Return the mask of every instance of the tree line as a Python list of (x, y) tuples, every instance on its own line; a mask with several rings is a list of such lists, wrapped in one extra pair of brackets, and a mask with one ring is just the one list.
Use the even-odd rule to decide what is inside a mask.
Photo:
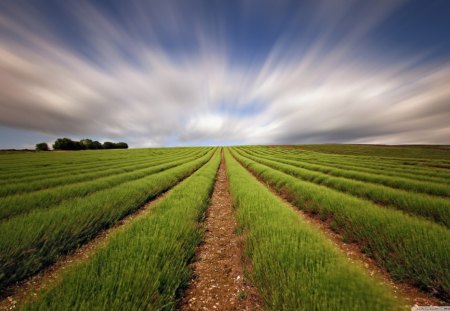
[[(75, 141), (68, 138), (58, 138), (52, 146), (54, 150), (84, 150), (107, 149), (127, 149), (128, 147), (127, 143), (121, 142), (116, 143), (107, 141), (102, 144), (98, 141), (94, 141), (90, 139), (83, 139), (79, 141)], [(36, 151), (49, 151), (50, 149), (46, 142), (36, 144)]]

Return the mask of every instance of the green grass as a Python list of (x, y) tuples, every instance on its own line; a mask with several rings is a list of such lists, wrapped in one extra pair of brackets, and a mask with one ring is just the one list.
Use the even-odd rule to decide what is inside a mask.
[(316, 151), (316, 152), (336, 154), (353, 155), (364, 155), (386, 157), (420, 159), (420, 158), (427, 159), (441, 159), (450, 160), (450, 146), (394, 146), (372, 145), (350, 145), (328, 144), (330, 145), (322, 144), (315, 145), (300, 145), (297, 147), (305, 150)]
[(120, 187), (123, 183), (141, 179), (153, 174), (164, 171), (173, 167), (179, 166), (187, 162), (193, 161), (202, 155), (198, 155), (172, 161), (168, 156), (165, 163), (154, 166), (149, 164), (144, 168), (133, 171), (100, 178), (93, 180), (51, 188), (33, 192), (0, 198), (0, 220), (8, 219), (23, 214), (28, 213), (33, 210), (45, 208), (53, 208), (65, 203), (64, 202), (85, 197), (87, 199), (98, 191)]
[(303, 220), (285, 204), (272, 194), (233, 159), (227, 152), (226, 159), (230, 190), (237, 213), (237, 219), (247, 238), (246, 251), (252, 262), (252, 279), (257, 286), (267, 305), (267, 310), (391, 310), (400, 309), (402, 302), (395, 298), (380, 284), (364, 272), (361, 268), (350, 263), (332, 244), (322, 233)]
[(190, 275), (188, 263), (194, 254), (196, 247), (201, 240), (202, 233), (198, 225), (202, 219), (212, 191), (215, 176), (221, 159), (218, 151), (210, 162), (173, 189), (164, 200), (154, 206), (150, 213), (136, 220), (112, 237), (106, 245), (87, 261), (75, 267), (61, 278), (54, 287), (44, 293), (24, 307), (25, 310), (175, 310), (177, 294), (186, 283)]
[[(276, 147), (257, 146), (229, 148), (225, 153), (230, 189), (239, 226), (235, 230), (235, 234), (243, 234), (246, 240), (245, 255), (251, 264), (247, 272), (261, 294), (267, 310), (397, 310), (406, 305), (378, 280), (368, 275), (364, 268), (351, 263), (320, 230), (310, 224), (273, 194), (251, 174), (256, 176), (290, 199), (296, 207), (312, 214), (317, 214), (342, 236), (343, 240), (356, 243), (395, 279), (409, 283), (450, 303), (450, 198), (450, 151), (441, 146), (390, 147), (350, 145), (304, 145)], [(0, 153), (0, 289), (33, 275), (52, 264), (61, 256), (71, 252), (163, 192), (173, 187), (172, 191), (149, 211), (120, 229), (87, 260), (63, 273), (52, 286), (27, 302), (26, 310), (173, 310), (190, 275), (188, 265), (202, 236), (201, 221), (208, 203), (220, 159), (217, 148), (168, 148), (66, 152), (30, 152)], [(245, 292), (237, 292), (239, 299), (245, 299)]]
[(0, 223), (0, 288), (29, 276), (55, 261), (59, 256), (76, 248), (80, 244), (90, 239), (103, 229), (111, 226), (126, 215), (134, 211), (158, 194), (172, 187), (179, 181), (187, 177), (207, 162), (215, 151), (211, 150), (207, 155), (179, 166), (136, 180), (124, 183), (119, 186), (97, 192), (87, 197), (70, 200), (59, 206), (49, 209), (40, 209), (34, 210), (27, 214), (17, 216), (7, 221)]
[(72, 172), (79, 169), (91, 168), (95, 168), (99, 166), (117, 163), (125, 161), (143, 160), (149, 158), (167, 155), (181, 155), (187, 152), (192, 152), (196, 149), (203, 149), (201, 148), (173, 148), (140, 149), (120, 150), (105, 150), (83, 151), (75, 151), (35, 153), (26, 154), (26, 156), (22, 156), (18, 155), (9, 157), (0, 154), (0, 176), (3, 180), (30, 177), (29, 171), (34, 170), (37, 172), (51, 174), (59, 172)]
[(29, 171), (30, 175), (39, 175), (32, 179), (28, 178), (24, 180), (22, 179), (11, 181), (1, 186), (0, 191), (0, 197), (4, 197), (9, 195), (26, 193), (43, 189), (87, 181), (91, 181), (98, 178), (130, 172), (168, 162), (168, 160), (174, 161), (178, 159), (188, 158), (190, 156), (197, 156), (207, 152), (206, 148), (205, 150), (198, 152), (193, 152), (179, 156), (175, 155), (153, 156), (149, 156), (142, 159), (136, 160), (132, 158), (127, 160), (122, 160), (119, 162), (112, 161), (103, 165), (98, 164), (94, 167), (85, 168), (73, 167), (71, 171), (53, 176), (46, 174), (41, 176), (33, 170)]
[(273, 160), (276, 159), (276, 161), (314, 171), (318, 171), (330, 175), (379, 184), (399, 189), (401, 189), (413, 192), (419, 192), (437, 196), (450, 197), (450, 185), (441, 183), (417, 181), (417, 175), (414, 179), (410, 179), (398, 177), (385, 176), (378, 174), (359, 172), (356, 170), (350, 168), (344, 169), (337, 168), (330, 165), (309, 163), (300, 158), (294, 159), (286, 159), (285, 155), (281, 156), (276, 154), (263, 154), (259, 152), (255, 152), (250, 149), (244, 149), (244, 150), (255, 156)]
[[(333, 155), (315, 152), (305, 151), (289, 148), (264, 148), (256, 148), (259, 152), (263, 152), (282, 155), (284, 157), (311, 163), (325, 164), (340, 167), (344, 166), (343, 169), (348, 169), (371, 172), (370, 173), (394, 176), (401, 176), (407, 178), (411, 178), (415, 180), (431, 181), (448, 183), (450, 176), (450, 172), (444, 169), (433, 167), (428, 167), (417, 165), (407, 165), (408, 161), (369, 156)], [(250, 149), (254, 150), (254, 146)]]
[(334, 228), (343, 235), (346, 240), (358, 243), (367, 254), (372, 257), (396, 279), (408, 282), (424, 290), (437, 294), (448, 301), (450, 297), (450, 230), (428, 221), (407, 215), (399, 211), (380, 207), (370, 202), (356, 198), (314, 183), (303, 181), (289, 175), (253, 161), (234, 152), (234, 156), (251, 171), (279, 191), (288, 192), (294, 204), (299, 208), (319, 215), (323, 218), (332, 221)]
[(0, 157), (0, 162), (3, 168), (0, 172), (0, 185), (23, 182), (42, 180), (43, 176), (50, 178), (65, 176), (72, 174), (85, 173), (92, 170), (104, 169), (124, 163), (130, 163), (143, 161), (166, 156), (182, 156), (195, 151), (193, 150), (204, 150), (207, 148), (194, 148), (185, 150), (167, 150), (157, 149), (150, 152), (144, 152), (141, 150), (128, 150), (126, 154), (121, 150), (107, 150), (97, 151), (94, 155), (92, 151), (61, 152), (46, 154), (42, 157), (39, 153), (30, 158), (23, 159), (19, 158), (9, 161), (5, 161), (4, 157)]
[(244, 156), (250, 159), (304, 180), (308, 181), (341, 191), (363, 198), (373, 201), (375, 203), (399, 209), (411, 214), (424, 217), (450, 228), (450, 200), (445, 198), (437, 197), (419, 193), (415, 193), (366, 182), (359, 181), (341, 177), (336, 177), (323, 173), (307, 169), (301, 168), (302, 164), (295, 165), (281, 163), (285, 161), (274, 158), (270, 160), (268, 158), (259, 156), (253, 156), (247, 152), (239, 150)]

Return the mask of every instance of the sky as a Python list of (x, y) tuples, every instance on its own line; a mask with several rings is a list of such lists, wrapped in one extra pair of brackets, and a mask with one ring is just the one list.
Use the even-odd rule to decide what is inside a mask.
[(87, 137), (99, 140), (124, 141), (133, 147), (213, 145), (333, 143), (421, 144), (450, 144), (450, 1), (446, 0), (357, 0), (222, 0), (93, 1), (75, 0), (1, 0), (0, 5), (0, 148), (33, 148), (37, 142), (52, 142), (59, 137), (78, 139)]

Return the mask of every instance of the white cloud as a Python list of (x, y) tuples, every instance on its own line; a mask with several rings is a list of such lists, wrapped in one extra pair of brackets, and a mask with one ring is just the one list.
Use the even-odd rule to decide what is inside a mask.
[[(194, 51), (173, 55), (156, 43), (160, 38), (153, 20), (141, 12), (147, 9), (144, 4), (135, 2), (135, 24), (128, 20), (125, 29), (94, 7), (85, 4), (73, 6), (74, 18), (85, 32), (97, 58), (91, 59), (56, 38), (38, 17), (21, 13), (33, 27), (26, 27), (12, 17), (0, 14), (0, 26), (5, 32), (13, 33), (17, 40), (7, 37), (0, 39), (0, 124), (56, 134), (93, 135), (105, 137), (119, 137), (135, 146), (153, 146), (169, 144), (194, 144), (202, 141), (252, 143), (352, 142), (433, 143), (449, 143), (450, 93), (447, 85), (450, 80), (450, 63), (414, 66), (418, 59), (407, 59), (395, 65), (369, 64), (364, 60), (352, 58), (352, 52), (358, 39), (387, 16), (394, 9), (389, 5), (380, 5), (369, 21), (359, 21), (361, 28), (356, 31), (349, 30), (347, 36), (331, 50), (323, 49), (327, 39), (333, 36), (333, 27), (329, 25), (304, 54), (286, 53), (286, 39), (282, 37), (263, 63), (252, 66), (235, 66), (227, 51), (226, 40), (219, 22), (217, 33), (203, 27), (196, 19), (184, 16), (182, 11), (170, 5), (164, 5), (159, 13), (151, 13), (165, 27), (162, 32), (181, 37), (186, 35), (185, 23), (196, 32), (191, 35)], [(248, 104), (257, 101), (265, 108), (249, 114), (240, 113)], [(339, 24), (342, 17), (346, 15), (349, 2), (334, 19), (330, 25)], [(331, 15), (335, 9), (321, 6), (317, 18)], [(151, 43), (145, 43), (140, 32), (144, 26), (150, 39)], [(120, 49), (125, 49), (130, 55), (123, 55)], [(230, 109), (219, 109), (226, 104)], [(252, 13), (243, 6), (247, 15)]]

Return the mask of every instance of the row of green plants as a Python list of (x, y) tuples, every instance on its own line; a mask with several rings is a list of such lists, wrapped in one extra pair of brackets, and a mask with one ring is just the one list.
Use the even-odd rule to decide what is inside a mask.
[(251, 278), (258, 288), (269, 310), (401, 310), (402, 301), (396, 298), (377, 280), (370, 277), (360, 266), (352, 264), (319, 230), (313, 227), (261, 184), (233, 159), (227, 151), (226, 158), (227, 170), (233, 202), (236, 209), (240, 232), (246, 236), (246, 254), (251, 260)]
[(174, 161), (168, 159), (161, 164), (152, 165), (147, 164), (142, 168), (132, 171), (98, 178), (91, 181), (86, 181), (73, 184), (64, 185), (42, 190), (0, 198), (0, 221), (38, 209), (50, 209), (62, 204), (67, 201), (84, 198), (89, 201), (91, 196), (97, 192), (106, 189), (117, 187), (124, 183), (144, 178), (148, 176), (183, 164), (194, 160), (200, 157), (200, 155), (182, 158)]
[(76, 248), (81, 244), (96, 236), (100, 231), (113, 225), (122, 218), (138, 209), (146, 202), (190, 175), (210, 160), (214, 152), (212, 149), (207, 155), (186, 163), (140, 179), (124, 183), (118, 186), (99, 191), (85, 198), (76, 198), (50, 209), (36, 209), (27, 214), (21, 215), (0, 223), (0, 288), (22, 279), (37, 272), (52, 263), (60, 256)]
[(40, 294), (37, 299), (30, 301), (23, 310), (174, 310), (180, 289), (186, 284), (190, 276), (188, 265), (202, 236), (199, 224), (202, 220), (213, 188), (214, 179), (221, 159), (218, 151), (210, 162), (173, 189), (163, 200), (155, 205), (151, 212), (136, 220), (117, 233), (87, 261), (73, 268), (60, 279), (54, 287)]
[(417, 215), (431, 220), (450, 228), (450, 200), (442, 198), (419, 193), (415, 193), (370, 183), (350, 179), (342, 177), (336, 177), (316, 171), (312, 171), (308, 169), (301, 168), (302, 164), (297, 164), (297, 162), (286, 164), (286, 160), (281, 160), (278, 158), (269, 159), (261, 156), (254, 156), (243, 150), (238, 151), (248, 158), (298, 178), (341, 191), (363, 198), (367, 199), (375, 203), (398, 209), (413, 215)]
[(437, 169), (426, 169), (422, 170), (405, 168), (400, 164), (389, 166), (373, 163), (367, 164), (362, 163), (358, 165), (354, 160), (350, 159), (341, 162), (339, 159), (333, 160), (327, 160), (320, 158), (308, 159), (304, 160), (308, 162), (329, 165), (344, 169), (358, 170), (359, 171), (388, 176), (400, 177), (415, 180), (426, 181), (438, 183), (445, 183), (449, 181), (442, 170), (438, 171)]
[[(94, 157), (87, 157), (84, 152), (77, 153), (73, 152), (61, 153), (52, 153), (53, 157), (44, 163), (37, 164), (29, 159), (18, 160), (19, 162), (4, 163), (4, 170), (8, 169), (8, 171), (1, 175), (1, 183), (10, 183), (41, 179), (44, 177), (63, 176), (81, 170), (96, 169), (103, 166), (113, 165), (127, 161), (136, 161), (143, 160), (157, 156), (183, 154), (181, 151), (177, 152), (173, 152), (168, 151), (163, 154), (154, 153), (144, 153), (133, 150), (127, 150), (125, 155), (121, 151), (102, 152), (98, 152), (98, 156)], [(19, 165), (22, 162), (26, 165), (19, 169)], [(111, 156), (105, 156), (110, 152)], [(40, 156), (37, 153), (36, 157)], [(64, 161), (60, 163), (63, 159)]]
[(110, 163), (104, 166), (100, 166), (95, 168), (81, 169), (74, 169), (74, 171), (70, 173), (64, 173), (64, 175), (55, 177), (49, 176), (32, 181), (26, 181), (12, 182), (0, 188), (0, 197), (22, 193), (27, 193), (43, 189), (88, 181), (107, 176), (130, 172), (149, 167), (166, 163), (168, 161), (173, 161), (191, 156), (198, 156), (206, 153), (206, 150), (202, 151), (192, 152), (188, 155), (184, 154), (180, 156), (176, 155), (169, 155), (148, 157), (144, 159), (134, 160), (123, 160), (119, 162)]
[(415, 179), (419, 178), (423, 180), (441, 182), (446, 182), (450, 177), (450, 173), (443, 169), (426, 167), (404, 165), (404, 161), (385, 161), (384, 159), (356, 156), (346, 156), (322, 154), (313, 152), (306, 152), (293, 149), (282, 148), (278, 148), (272, 151), (272, 147), (271, 152), (278, 152), (289, 158), (292, 157), (306, 161), (318, 162), (324, 164), (335, 165), (342, 165), (346, 166), (345, 169), (349, 169), (367, 171), (377, 174), (396, 176)]
[(256, 156), (275, 159), (286, 164), (290, 164), (310, 170), (317, 171), (330, 175), (363, 181), (387, 186), (414, 192), (419, 192), (437, 196), (450, 197), (450, 185), (439, 183), (418, 181), (417, 178), (413, 179), (408, 179), (399, 177), (385, 176), (369, 173), (361, 172), (351, 169), (343, 169), (334, 167), (330, 165), (316, 164), (309, 163), (300, 158), (294, 159), (286, 159), (286, 157), (275, 153), (270, 154), (247, 150)]
[[(38, 167), (44, 167), (49, 164), (62, 165), (69, 162), (87, 162), (94, 159), (113, 158), (122, 157), (130, 153), (127, 150), (115, 150), (113, 151), (104, 152), (84, 151), (77, 153), (69, 152), (35, 153), (22, 153), (6, 154), (0, 153), (0, 157), (2, 160), (0, 164), (0, 169), (2, 170), (8, 171), (8, 165), (14, 163), (17, 168), (22, 169), (32, 165)], [(132, 149), (131, 153), (136, 154), (145, 154), (140, 150)]]
[(233, 155), (254, 174), (280, 192), (285, 194), (297, 207), (310, 213), (320, 215), (321, 219), (329, 221), (333, 229), (341, 234), (347, 242), (357, 242), (363, 251), (376, 260), (378, 264), (386, 269), (395, 279), (408, 282), (422, 289), (439, 296), (448, 301), (450, 297), (450, 238), (450, 232), (447, 228), (419, 218), (408, 215), (396, 210), (384, 208), (369, 202), (315, 183), (304, 181), (243, 156), (234, 150)]
[(314, 145), (299, 145), (297, 148), (323, 153), (331, 154), (346, 155), (369, 156), (391, 159), (415, 161), (441, 161), (446, 160), (448, 163), (448, 146), (426, 145), (407, 146), (407, 145), (396, 146), (366, 145), (332, 144), (316, 144)]

